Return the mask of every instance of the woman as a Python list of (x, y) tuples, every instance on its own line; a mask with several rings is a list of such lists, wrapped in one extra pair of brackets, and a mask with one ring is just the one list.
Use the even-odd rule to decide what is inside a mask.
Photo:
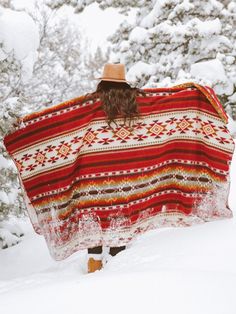
[[(105, 64), (102, 77), (100, 78), (100, 82), (97, 86), (96, 92), (90, 95), (95, 98), (98, 97), (101, 99), (103, 110), (105, 111), (107, 118), (107, 122), (110, 127), (112, 123), (116, 123), (115, 121), (117, 117), (124, 117), (124, 124), (127, 123), (130, 127), (133, 120), (139, 116), (138, 105), (136, 99), (138, 93), (144, 94), (144, 92), (136, 88), (132, 88), (128, 83), (125, 78), (125, 68), (123, 64)], [(88, 273), (93, 272), (102, 268), (102, 246), (98, 246), (96, 247), (88, 249)], [(119, 247), (111, 247), (108, 253), (112, 256), (114, 256), (121, 251), (125, 249), (125, 246), (121, 246)]]

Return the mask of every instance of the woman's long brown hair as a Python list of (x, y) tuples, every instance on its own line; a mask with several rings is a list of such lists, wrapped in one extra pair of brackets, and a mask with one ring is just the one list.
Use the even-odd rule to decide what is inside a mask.
[(124, 82), (101, 81), (98, 85), (96, 91), (98, 95), (102, 102), (103, 108), (107, 116), (107, 120), (109, 127), (113, 121), (115, 123), (115, 119), (119, 116), (124, 117), (124, 124), (127, 120), (130, 126), (133, 119), (139, 117), (138, 105), (136, 101), (136, 95), (141, 91), (137, 88), (133, 88), (128, 84)]

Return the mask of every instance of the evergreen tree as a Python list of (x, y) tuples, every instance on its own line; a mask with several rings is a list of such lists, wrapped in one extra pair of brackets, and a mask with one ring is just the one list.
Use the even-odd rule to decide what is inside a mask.
[[(145, 5), (152, 2), (153, 1), (147, 0), (149, 1), (143, 0), (115, 0), (117, 1), (111, 0), (96, 0), (102, 10), (111, 7), (118, 8), (121, 13), (127, 13), (127, 10), (128, 12), (130, 8), (141, 8)], [(75, 12), (78, 13), (82, 12), (86, 7), (87, 6), (95, 2), (94, 0), (46, 0), (47, 5), (53, 9), (57, 9), (63, 6), (64, 5), (69, 5), (75, 8)]]
[(77, 25), (66, 17), (61, 17), (57, 12), (50, 9), (39, 1), (35, 3), (35, 10), (30, 13), (38, 26), (40, 31), (40, 43), (38, 51), (38, 58), (34, 65), (33, 77), (25, 83), (21, 82), (19, 90), (21, 98), (26, 102), (28, 111), (36, 111), (48, 106), (59, 103), (82, 94), (86, 92), (87, 88), (86, 81), (81, 78), (85, 76), (84, 59), (83, 51), (87, 48), (81, 46), (82, 38)]
[(95, 54), (91, 53), (89, 54), (87, 59), (85, 60), (86, 72), (86, 80), (90, 85), (88, 89), (90, 92), (94, 91), (98, 82), (97, 80), (101, 75), (101, 74), (104, 64), (108, 62), (110, 54), (110, 50), (108, 47), (108, 50), (104, 52), (102, 50), (99, 46), (94, 53)]
[[(25, 207), (22, 199), (17, 176), (17, 172), (16, 168), (6, 152), (3, 143), (3, 137), (9, 132), (14, 129), (14, 124), (22, 111), (22, 103), (19, 96), (20, 92), (19, 86), (21, 81), (24, 77), (24, 73), (25, 68), (23, 63), (18, 59), (19, 53), (13, 49), (9, 49), (5, 42), (9, 43), (8, 38), (9, 34), (2, 32), (0, 40), (0, 121), (0, 248), (9, 246), (19, 242), (19, 238), (23, 233), (17, 228), (12, 228), (12, 226), (7, 226), (5, 221), (10, 215), (19, 216), (25, 213)], [(21, 17), (27, 25), (25, 27), (33, 25), (33, 22), (30, 18), (23, 14)], [(0, 21), (2, 26), (6, 29), (7, 19), (5, 17)], [(10, 14), (10, 21), (12, 17), (12, 11), (7, 11), (6, 14)], [(4, 13), (2, 8), (0, 5), (0, 17)], [(32, 34), (30, 29), (29, 33), (25, 32), (25, 36)], [(14, 41), (12, 37), (10, 42), (14, 45)]]
[[(150, 1), (138, 0), (127, 1), (113, 0), (98, 0), (100, 7), (104, 9), (110, 7), (118, 8), (123, 13), (135, 7), (137, 13), (136, 20), (132, 25), (124, 21), (117, 31), (111, 38), (115, 55), (114, 61), (121, 61), (129, 68), (128, 78), (140, 86), (164, 86), (176, 84), (185, 81), (193, 80), (200, 83), (212, 86), (223, 102), (232, 105), (232, 99), (235, 99), (236, 87), (236, 1), (201, 0), (197, 1), (191, 0), (154, 0)], [(88, 0), (66, 1), (74, 6), (77, 13), (81, 11), (92, 2)]]

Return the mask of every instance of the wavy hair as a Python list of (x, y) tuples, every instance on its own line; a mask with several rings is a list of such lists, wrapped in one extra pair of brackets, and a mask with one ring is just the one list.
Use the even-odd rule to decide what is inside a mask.
[(97, 86), (96, 93), (102, 101), (103, 108), (107, 116), (107, 120), (109, 127), (113, 121), (116, 125), (115, 119), (118, 117), (124, 117), (124, 125), (128, 119), (130, 127), (132, 120), (139, 117), (138, 105), (136, 101), (136, 97), (139, 92), (144, 93), (140, 89), (136, 88), (132, 88), (128, 83), (123, 82), (101, 81)]

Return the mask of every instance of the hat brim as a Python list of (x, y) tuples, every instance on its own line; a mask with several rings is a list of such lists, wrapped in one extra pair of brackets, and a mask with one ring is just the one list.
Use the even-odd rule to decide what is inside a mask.
[(105, 78), (99, 77), (101, 78), (95, 78), (95, 80), (111, 81), (116, 82), (127, 82), (127, 83), (129, 82), (123, 79), (118, 80), (120, 79)]
[(109, 78), (104, 78), (100, 77), (102, 78), (95, 78), (95, 80), (108, 81), (114, 82), (118, 82), (130, 84), (133, 84), (134, 82), (129, 81), (121, 79), (121, 80)]

